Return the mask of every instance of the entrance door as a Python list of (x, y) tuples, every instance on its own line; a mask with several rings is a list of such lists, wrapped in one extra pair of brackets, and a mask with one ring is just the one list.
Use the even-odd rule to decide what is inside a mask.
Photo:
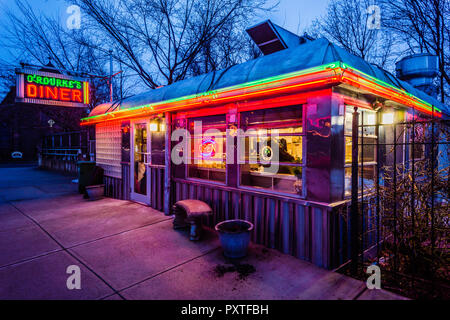
[(150, 179), (149, 168), (150, 156), (149, 126), (149, 120), (136, 120), (131, 123), (132, 132), (131, 133), (132, 146), (131, 159), (131, 166), (130, 179), (131, 193), (130, 198), (135, 201), (141, 202), (150, 205)]

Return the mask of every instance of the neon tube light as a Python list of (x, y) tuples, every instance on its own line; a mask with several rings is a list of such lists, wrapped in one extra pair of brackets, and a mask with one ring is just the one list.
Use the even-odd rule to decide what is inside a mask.
[[(304, 87), (331, 84), (333, 81), (337, 83), (339, 79), (333, 69), (327, 69), (322, 67), (323, 70), (310, 73), (302, 71), (300, 76), (287, 78), (276, 77), (270, 78), (270, 80), (277, 79), (269, 82), (257, 81), (262, 83), (257, 87), (254, 82), (248, 83), (236, 92), (238, 86), (234, 86), (205, 93), (176, 98), (155, 103), (116, 111), (109, 113), (93, 116), (82, 119), (82, 125), (89, 123), (100, 122), (104, 118), (110, 116), (115, 118), (113, 119), (122, 118), (125, 116), (143, 114), (154, 111), (161, 112), (160, 108), (156, 107), (165, 106), (164, 111), (172, 111), (189, 107), (200, 106), (207, 104), (216, 104), (228, 100), (238, 100), (244, 98), (250, 98), (254, 96), (260, 96), (270, 94), (277, 92), (283, 93), (296, 90), (300, 87)], [(246, 90), (248, 88), (254, 89), (248, 93)], [(278, 82), (283, 82), (284, 86), (280, 86)], [(270, 84), (279, 85), (276, 87)], [(301, 82), (298, 80), (305, 80)]]
[(78, 78), (33, 70), (24, 69), (16, 70), (17, 77), (16, 102), (39, 104), (53, 105), (73, 107), (84, 107), (83, 105), (89, 104), (88, 86), (88, 82)]
[[(429, 107), (423, 103), (419, 101), (413, 100), (410, 98), (405, 97), (400, 93), (394, 90), (387, 88), (381, 87), (372, 82), (357, 75), (351, 74), (356, 77), (356, 80), (350, 77), (346, 76), (342, 77), (342, 82), (347, 83), (355, 87), (363, 88), (376, 94), (386, 97), (399, 103), (411, 107), (416, 108), (420, 111), (430, 115), (433, 113), (433, 107)], [(434, 110), (434, 114), (439, 117), (441, 117), (441, 110), (435, 107)]]
[[(432, 111), (433, 107), (431, 104), (417, 97), (403, 89), (399, 88), (367, 74), (363, 72), (351, 67), (344, 63), (341, 63), (343, 70), (348, 69), (353, 71), (353, 73), (359, 73), (362, 77), (366, 79), (382, 86), (387, 87), (402, 94), (407, 96), (412, 99), (417, 101), (418, 103), (422, 103), (430, 109), (429, 111)], [(434, 110), (442, 114), (442, 110), (434, 106)]]
[(200, 94), (195, 94), (167, 100), (151, 104), (134, 107), (89, 117), (83, 118), (81, 124), (86, 125), (108, 120), (112, 118), (117, 119), (164, 111), (172, 111), (210, 104), (222, 103), (226, 101), (234, 101), (278, 93), (288, 93), (296, 90), (334, 84), (335, 83), (346, 82), (353, 86), (363, 88), (373, 93), (398, 102), (407, 106), (415, 107), (422, 112), (435, 115), (441, 117), (442, 110), (422, 100), (405, 91), (364, 73), (341, 62), (335, 62), (329, 64), (281, 75), (210, 91)]

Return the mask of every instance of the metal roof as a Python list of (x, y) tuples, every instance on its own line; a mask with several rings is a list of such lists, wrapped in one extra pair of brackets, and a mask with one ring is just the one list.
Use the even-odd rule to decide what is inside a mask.
[(315, 40), (243, 63), (221, 70), (194, 77), (137, 95), (112, 103), (101, 104), (92, 110), (89, 116), (95, 116), (114, 111), (122, 110), (190, 95), (203, 93), (270, 77), (311, 68), (338, 61), (389, 84), (404, 90), (442, 110), (445, 114), (450, 115), (450, 108), (434, 98), (415, 88), (406, 82), (400, 80), (388, 72), (367, 62), (361, 58), (350, 53), (324, 38)]

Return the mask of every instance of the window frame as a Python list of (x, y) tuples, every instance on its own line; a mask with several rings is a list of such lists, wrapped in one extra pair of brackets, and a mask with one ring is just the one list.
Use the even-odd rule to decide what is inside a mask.
[[(189, 163), (195, 159), (191, 155), (193, 144), (193, 140), (197, 138), (191, 134), (189, 127), (192, 119), (196, 119), (212, 117), (217, 116), (225, 116), (225, 131), (223, 134), (223, 138), (225, 143), (225, 147), (223, 150), (226, 156), (226, 137), (227, 121), (227, 117), (228, 113), (219, 113), (217, 114), (212, 114), (200, 116), (194, 116), (186, 117), (186, 129), (189, 134), (188, 138), (185, 142), (185, 149), (188, 153), (188, 162), (185, 166), (185, 179), (191, 181), (221, 186), (228, 186), (228, 172), (227, 168), (226, 159), (225, 160), (225, 168), (223, 169), (225, 173), (225, 181), (212, 180), (208, 179), (204, 179), (196, 177), (189, 177), (189, 167), (195, 163)], [(218, 160), (212, 160), (216, 162), (221, 162)]]
[(412, 131), (418, 127), (414, 127), (418, 125), (422, 126), (422, 133), (421, 131), (422, 137), (418, 138), (420, 139), (421, 138), (425, 140), (427, 127), (426, 129), (426, 124), (422, 122), (418, 119), (416, 119), (413, 127), (411, 124), (411, 128), (408, 128), (405, 133), (406, 135), (406, 139), (405, 137), (407, 148), (407, 157), (408, 161), (416, 161), (414, 162), (425, 160), (426, 158), (426, 150), (425, 143), (423, 142), (418, 142), (417, 133), (416, 131), (414, 134), (415, 138), (414, 141), (414, 145), (415, 147), (420, 146), (421, 150), (421, 157), (417, 158), (415, 156), (415, 150), (413, 150), (412, 135)]
[[(352, 163), (346, 163), (346, 138), (348, 137), (352, 138), (352, 133), (348, 133), (345, 126), (347, 118), (345, 119), (347, 114), (352, 114), (352, 112), (348, 113), (347, 110), (356, 106), (345, 104), (344, 119), (343, 124), (344, 122), (344, 138), (344, 143), (343, 164), (344, 164), (343, 173), (344, 179), (343, 198), (348, 200), (351, 196), (351, 184), (349, 193), (347, 193), (346, 182), (346, 169), (352, 167)], [(363, 120), (364, 114), (363, 116), (362, 112), (367, 112), (375, 114), (376, 120), (375, 125), (359, 124), (358, 125), (358, 140), (366, 138), (375, 139), (375, 144), (379, 141), (379, 136), (370, 134), (364, 135), (364, 127), (372, 127), (376, 128), (378, 120), (378, 112), (374, 110), (365, 109), (358, 110)], [(374, 145), (374, 155), (375, 161), (364, 162), (362, 158), (360, 163), (359, 158), (360, 154), (358, 149), (358, 185), (360, 184), (362, 173), (364, 167), (374, 167), (374, 171), (376, 171), (376, 167), (378, 164), (378, 153), (377, 146), (378, 145)], [(358, 188), (358, 194), (367, 190), (370, 192), (374, 192), (373, 188), (364, 189), (364, 186)], [(375, 172), (374, 183), (377, 178)], [(359, 133), (361, 127), (361, 136)], [(352, 143), (353, 146), (353, 140)]]
[[(256, 192), (271, 194), (279, 196), (286, 196), (295, 198), (306, 199), (306, 169), (305, 171), (306, 163), (306, 132), (305, 127), (306, 106), (305, 102), (300, 104), (290, 104), (269, 108), (265, 108), (263, 107), (250, 110), (240, 111), (237, 114), (237, 125), (238, 129), (242, 129), (241, 126), (241, 121), (242, 113), (253, 111), (257, 111), (267, 109), (275, 109), (291, 107), (298, 107), (302, 108), (302, 117), (301, 122), (302, 132), (289, 134), (289, 136), (298, 136), (302, 137), (301, 143), (302, 153), (302, 159), (301, 163), (291, 163), (279, 162), (279, 166), (283, 165), (302, 168), (302, 192), (298, 194), (279, 191), (272, 189), (265, 188), (245, 185), (241, 184), (241, 163), (239, 163), (238, 154), (237, 156), (238, 162), (234, 165), (237, 165), (237, 187), (241, 189)], [(238, 137), (236, 152), (240, 147), (240, 140)]]

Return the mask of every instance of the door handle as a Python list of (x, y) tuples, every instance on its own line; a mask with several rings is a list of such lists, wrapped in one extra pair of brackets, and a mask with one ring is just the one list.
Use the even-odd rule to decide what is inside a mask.
[(143, 153), (144, 157), (144, 164), (148, 166), (149, 165), (151, 164), (151, 153)]

